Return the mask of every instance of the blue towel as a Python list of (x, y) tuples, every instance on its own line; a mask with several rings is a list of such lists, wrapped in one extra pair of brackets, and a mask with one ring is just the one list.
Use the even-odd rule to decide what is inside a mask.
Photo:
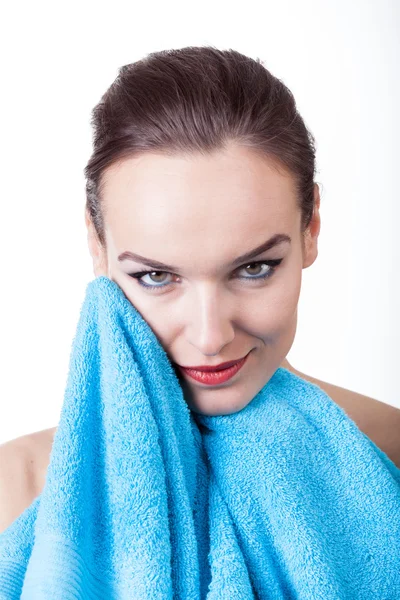
[(395, 600), (400, 598), (400, 470), (321, 389), (280, 367), (244, 410), (227, 416), (199, 416), (188, 409), (175, 369), (151, 328), (114, 282), (102, 275), (88, 284), (72, 348), (64, 400), (42, 494), (0, 535), (0, 600), (176, 599), (181, 600), (292, 600)]

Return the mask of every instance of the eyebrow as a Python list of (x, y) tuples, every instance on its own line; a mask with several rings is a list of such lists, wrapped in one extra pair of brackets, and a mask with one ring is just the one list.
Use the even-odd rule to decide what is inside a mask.
[[(291, 243), (291, 238), (285, 234), (276, 234), (262, 244), (240, 256), (234, 260), (231, 266), (235, 266), (252, 259), (262, 253), (267, 251), (276, 246), (283, 243)], [(163, 263), (159, 261), (144, 257), (130, 251), (123, 251), (118, 257), (118, 261), (133, 260), (139, 263), (147, 265), (156, 269), (170, 271), (180, 271), (179, 267)]]

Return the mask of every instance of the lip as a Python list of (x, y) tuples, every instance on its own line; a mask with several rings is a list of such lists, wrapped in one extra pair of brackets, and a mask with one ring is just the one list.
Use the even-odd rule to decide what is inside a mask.
[(228, 368), (237, 364), (248, 356), (249, 352), (247, 355), (237, 360), (230, 361), (218, 364), (219, 365), (211, 366), (203, 365), (199, 366), (195, 366), (187, 367), (177, 364), (175, 365), (182, 369), (196, 371), (209, 372), (213, 372)]
[(245, 364), (250, 353), (250, 351), (246, 356), (238, 361), (235, 361), (233, 365), (223, 369), (219, 368), (218, 370), (215, 369), (211, 371), (198, 370), (190, 368), (186, 368), (176, 365), (180, 369), (182, 373), (199, 382), (208, 385), (217, 385), (225, 382), (233, 378), (236, 374)]

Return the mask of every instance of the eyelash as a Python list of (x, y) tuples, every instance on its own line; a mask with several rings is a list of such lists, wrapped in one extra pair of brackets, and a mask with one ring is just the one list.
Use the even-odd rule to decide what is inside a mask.
[[(259, 261), (246, 263), (246, 264), (241, 266), (238, 270), (248, 266), (263, 265), (267, 265), (270, 267), (269, 271), (265, 274), (260, 276), (254, 277), (239, 277), (239, 279), (246, 280), (254, 281), (258, 281), (268, 279), (273, 276), (279, 264), (282, 262), (283, 258), (280, 259)], [(133, 273), (127, 274), (131, 277), (137, 279), (139, 285), (151, 291), (169, 286), (172, 283), (166, 283), (159, 285), (151, 285), (141, 282), (141, 278), (148, 274), (155, 273), (161, 273), (174, 274), (166, 271), (158, 271), (154, 269), (152, 270), (144, 271)]]

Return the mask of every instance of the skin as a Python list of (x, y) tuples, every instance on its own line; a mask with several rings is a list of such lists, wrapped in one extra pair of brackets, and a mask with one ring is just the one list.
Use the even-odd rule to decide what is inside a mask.
[[(280, 366), (322, 388), (348, 415), (364, 433), (400, 467), (400, 410), (377, 400), (314, 378), (294, 369), (286, 358), (295, 337), (302, 270), (312, 265), (317, 256), (317, 241), (320, 229), (320, 200), (318, 186), (314, 188), (315, 208), (312, 221), (303, 238), (300, 231), (300, 212), (296, 205), (293, 182), (289, 174), (275, 169), (273, 164), (242, 148), (230, 146), (226, 151), (215, 153), (213, 157), (184, 159), (149, 155), (127, 160), (110, 168), (106, 174), (104, 191), (107, 248), (100, 244), (89, 216), (85, 214), (89, 246), (95, 276), (105, 275), (116, 282), (153, 329), (172, 361), (183, 365), (216, 364), (241, 357), (252, 350), (246, 365), (233, 379), (217, 387), (206, 387), (191, 380), (180, 379), (186, 400), (194, 412), (213, 415), (233, 413), (246, 406)], [(43, 490), (52, 446), (57, 426), (25, 435), (0, 445), (0, 534), (20, 515)], [(268, 265), (231, 268), (229, 263), (238, 256), (260, 244), (276, 233), (287, 233), (292, 239), (291, 244), (283, 244), (251, 260), (284, 259), (271, 278), (255, 283), (239, 280), (237, 276), (254, 277), (268, 269)], [(127, 274), (152, 268), (129, 261), (118, 262), (118, 254), (126, 250), (180, 267), (174, 275), (158, 273), (144, 278), (147, 283), (157, 285), (170, 281), (172, 285), (154, 293), (143, 288)]]
[[(186, 366), (213, 365), (240, 358), (250, 353), (245, 365), (231, 380), (216, 386), (207, 386), (197, 382), (177, 370), (188, 406), (198, 414), (223, 415), (237, 412), (245, 407), (268, 381), (283, 362), (293, 343), (297, 324), (297, 312), (303, 269), (312, 265), (318, 255), (317, 244), (320, 227), (320, 201), (318, 184), (314, 186), (315, 206), (313, 219), (305, 234), (301, 234), (301, 213), (297, 203), (293, 177), (285, 170), (247, 148), (231, 145), (226, 150), (216, 152), (211, 156), (177, 157), (149, 154), (124, 160), (106, 170), (103, 183), (103, 205), (105, 224), (106, 248), (100, 244), (87, 213), (86, 220), (89, 247), (96, 276), (105, 275), (118, 284), (127, 298), (149, 324), (173, 363)], [(260, 245), (275, 234), (287, 234), (292, 243), (283, 243), (233, 269), (232, 262), (241, 255)], [(127, 250), (151, 259), (178, 266), (175, 272), (160, 271), (142, 263), (130, 260), (119, 261), (118, 256)], [(268, 279), (255, 279), (272, 268), (267, 265), (254, 265), (254, 260), (284, 259)], [(128, 274), (144, 270), (154, 272), (142, 278), (154, 289), (148, 290)]]

